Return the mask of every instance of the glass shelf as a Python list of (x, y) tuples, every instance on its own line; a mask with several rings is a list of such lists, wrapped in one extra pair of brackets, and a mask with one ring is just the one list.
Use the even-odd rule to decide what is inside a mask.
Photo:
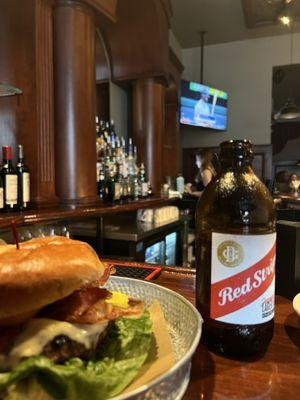
[(18, 88), (14, 87), (11, 85), (3, 83), (0, 82), (0, 97), (10, 96), (22, 94), (22, 90)]

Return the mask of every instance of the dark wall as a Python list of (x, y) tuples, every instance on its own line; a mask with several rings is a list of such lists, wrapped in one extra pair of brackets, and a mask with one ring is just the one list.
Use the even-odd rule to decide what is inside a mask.
[[(273, 114), (281, 109), (289, 98), (300, 108), (300, 64), (292, 64), (294, 65), (276, 66), (273, 69), (273, 83), (272, 90), (273, 110)], [(273, 146), (273, 150), (274, 160), (286, 161), (299, 160), (300, 158), (300, 119), (284, 122), (279, 122), (273, 121), (272, 130), (272, 137), (271, 141)]]

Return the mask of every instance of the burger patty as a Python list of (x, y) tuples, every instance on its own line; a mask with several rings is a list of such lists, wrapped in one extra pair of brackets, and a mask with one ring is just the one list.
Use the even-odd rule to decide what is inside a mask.
[(91, 355), (92, 351), (91, 349), (87, 349), (84, 345), (80, 343), (75, 341), (64, 335), (57, 336), (43, 348), (42, 355), (46, 356), (52, 360), (57, 363), (65, 361), (72, 357), (88, 358)]
[(87, 349), (83, 344), (78, 342), (71, 339), (65, 335), (59, 335), (55, 337), (52, 341), (45, 345), (41, 354), (46, 356), (50, 359), (56, 363), (61, 363), (73, 357), (79, 357), (82, 359), (90, 359), (94, 355), (95, 351), (104, 339), (108, 331), (108, 326), (99, 336), (98, 340), (94, 347)]

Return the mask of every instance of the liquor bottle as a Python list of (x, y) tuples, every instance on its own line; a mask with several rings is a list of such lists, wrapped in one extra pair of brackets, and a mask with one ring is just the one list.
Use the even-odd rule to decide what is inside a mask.
[(148, 195), (148, 183), (146, 179), (145, 168), (143, 163), (141, 163), (138, 176), (140, 189), (140, 197), (142, 198), (146, 198)]
[(134, 200), (136, 197), (136, 170), (135, 163), (133, 155), (133, 145), (132, 140), (133, 139), (129, 138), (128, 149), (128, 155), (126, 161), (128, 176), (128, 181), (130, 188), (128, 191), (128, 195), (131, 200)]
[(202, 340), (211, 348), (225, 355), (236, 357), (244, 357), (265, 352), (273, 334), (275, 267), (275, 212), (273, 200), (266, 187), (253, 172), (252, 167), (253, 154), (249, 140), (233, 140), (221, 143), (221, 169), (204, 191), (197, 205), (196, 222), (196, 304), (204, 319)]
[(18, 208), (21, 210), (27, 209), (29, 205), (30, 199), (30, 172), (28, 167), (24, 164), (24, 160), (23, 147), (22, 145), (18, 145), (18, 162), (16, 167), (16, 171), (18, 176)]
[(116, 202), (120, 202), (122, 197), (122, 177), (120, 171), (120, 166), (117, 162), (115, 165), (116, 169), (115, 179), (114, 188), (114, 199), (112, 199)]
[(133, 161), (135, 170), (135, 174), (138, 174), (137, 158), (137, 146), (134, 146), (133, 151)]
[(111, 170), (110, 169), (108, 178), (106, 182), (106, 199), (111, 202), (115, 201), (114, 200), (115, 195), (114, 191), (115, 187), (115, 178), (113, 170)]
[(103, 164), (100, 164), (99, 173), (99, 178), (97, 188), (98, 196), (99, 196), (102, 201), (105, 197), (106, 190), (105, 173)]
[(4, 192), (4, 209), (7, 211), (12, 211), (17, 210), (18, 202), (18, 177), (16, 172), (12, 164), (11, 147), (9, 146), (2, 146), (3, 156), (3, 164), (1, 172), (3, 182)]
[(131, 194), (130, 198), (133, 200), (138, 200), (140, 191), (139, 186), (138, 176), (135, 174), (131, 176)]
[(4, 192), (2, 178), (0, 174), (0, 211), (1, 213), (4, 209)]
[(99, 117), (97, 116), (95, 117), (96, 133), (96, 137), (99, 137), (100, 135), (100, 128)]
[(109, 129), (110, 131), (109, 124), (110, 123), (106, 122), (103, 130), (103, 136), (106, 143), (107, 141), (110, 136)]
[(111, 119), (109, 126), (110, 136), (115, 139), (116, 139), (117, 136), (115, 130), (114, 120)]
[(176, 190), (181, 194), (185, 193), (184, 192), (184, 178), (181, 173), (179, 173), (176, 179)]
[(121, 162), (122, 154), (122, 150), (120, 140), (117, 136), (115, 142), (115, 149), (116, 159), (119, 164)]
[(121, 186), (114, 171), (110, 169), (109, 177), (106, 183), (106, 188), (107, 200), (114, 203), (120, 201), (121, 197)]

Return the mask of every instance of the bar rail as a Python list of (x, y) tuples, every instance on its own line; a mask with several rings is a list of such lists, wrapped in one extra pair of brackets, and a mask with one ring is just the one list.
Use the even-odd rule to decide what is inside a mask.
[(93, 217), (103, 217), (109, 215), (129, 212), (145, 208), (149, 208), (163, 206), (173, 204), (176, 199), (171, 199), (160, 197), (152, 197), (148, 199), (142, 199), (134, 201), (127, 201), (122, 204), (112, 204), (104, 202), (95, 207), (86, 207), (66, 208), (60, 207), (32, 209), (23, 212), (3, 213), (0, 214), (0, 228), (5, 228), (9, 227), (12, 221), (15, 221), (17, 225), (27, 225), (31, 224), (72, 219), (72, 220)]

